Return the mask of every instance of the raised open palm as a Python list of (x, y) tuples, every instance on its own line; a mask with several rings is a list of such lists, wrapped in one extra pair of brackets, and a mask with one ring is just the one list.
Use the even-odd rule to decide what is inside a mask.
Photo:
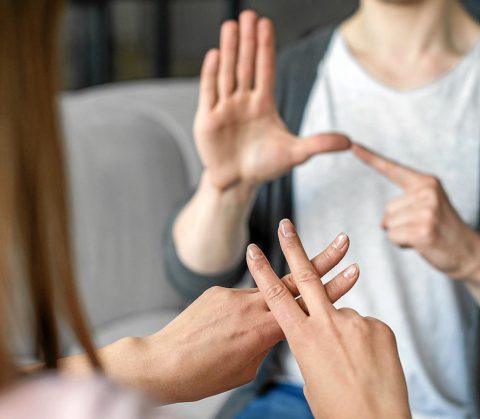
[(222, 27), (220, 41), (220, 49), (213, 49), (206, 55), (201, 75), (200, 98), (194, 129), (197, 147), (206, 172), (214, 185), (222, 190), (238, 183), (254, 186), (262, 182), (271, 180), (284, 173), (318, 153), (345, 150), (351, 146), (350, 141), (344, 136), (336, 133), (318, 135), (300, 140), (297, 136), (290, 133), (278, 114), (274, 101), (273, 94), (275, 82), (275, 38), (272, 22), (266, 18), (259, 19), (253, 11), (242, 12), (239, 24), (233, 21), (226, 22)]

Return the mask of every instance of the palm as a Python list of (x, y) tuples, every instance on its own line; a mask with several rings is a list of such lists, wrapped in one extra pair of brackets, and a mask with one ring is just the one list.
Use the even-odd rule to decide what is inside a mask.
[(207, 54), (202, 72), (200, 99), (194, 130), (198, 150), (205, 169), (214, 184), (222, 189), (239, 182), (253, 185), (273, 179), (317, 153), (324, 151), (342, 150), (349, 147), (349, 141), (343, 136), (333, 134), (313, 137), (302, 141), (288, 131), (276, 110), (273, 98), (273, 90), (275, 74), (274, 37), (271, 23), (264, 18), (258, 22), (254, 12), (242, 14), (239, 36), (237, 23), (229, 22), (222, 28), (220, 51), (213, 50)]
[(243, 95), (231, 98), (206, 115), (199, 111), (195, 125), (195, 134), (198, 150), (205, 168), (210, 171), (211, 177), (219, 187), (225, 187), (239, 180), (254, 184), (272, 179), (292, 167), (294, 156), (289, 151), (296, 141), (295, 137), (288, 132), (276, 111), (272, 103), (257, 103), (261, 100), (248, 93)]

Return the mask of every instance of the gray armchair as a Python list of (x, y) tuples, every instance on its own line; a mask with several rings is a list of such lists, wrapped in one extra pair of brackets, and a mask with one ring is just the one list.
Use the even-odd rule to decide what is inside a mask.
[[(73, 230), (79, 286), (90, 319), (97, 345), (102, 346), (128, 335), (141, 335), (153, 333), (172, 320), (186, 304), (169, 285), (165, 278), (162, 253), (162, 235), (164, 224), (179, 200), (185, 196), (198, 180), (200, 168), (193, 143), (191, 131), (197, 100), (197, 80), (182, 81), (147, 82), (98, 88), (65, 94), (61, 100), (72, 191)], [(198, 403), (173, 406), (169, 409), (180, 418), (211, 418), (225, 395)], [(66, 352), (74, 353), (77, 349), (66, 340)]]

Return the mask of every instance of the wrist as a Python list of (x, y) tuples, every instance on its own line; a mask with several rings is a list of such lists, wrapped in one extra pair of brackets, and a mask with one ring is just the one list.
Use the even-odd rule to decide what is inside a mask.
[(155, 346), (151, 337), (126, 337), (98, 351), (105, 373), (113, 382), (145, 393), (151, 398), (161, 404), (167, 404), (171, 402), (169, 389), (172, 384), (172, 375), (169, 373), (170, 369), (165, 367), (168, 359), (162, 345)]
[(178, 339), (171, 339), (165, 329), (163, 329), (152, 335), (142, 338), (142, 353), (140, 354), (141, 363), (139, 387), (151, 397), (159, 402), (163, 405), (191, 401), (187, 394), (188, 390), (188, 386), (183, 386), (181, 376), (187, 367), (185, 364), (185, 357), (181, 355), (185, 352)]
[(258, 191), (258, 185), (250, 182), (239, 181), (225, 189), (219, 188), (211, 179), (210, 173), (206, 169), (202, 175), (199, 186), (198, 193), (207, 194), (213, 198), (227, 205), (234, 205), (246, 209), (251, 207)]
[(476, 232), (468, 227), (467, 226), (463, 239), (464, 245), (461, 254), (458, 272), (453, 275), (454, 278), (475, 284), (480, 286), (480, 235)]

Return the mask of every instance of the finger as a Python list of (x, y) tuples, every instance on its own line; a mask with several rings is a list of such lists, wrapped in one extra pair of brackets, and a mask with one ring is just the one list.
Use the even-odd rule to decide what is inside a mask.
[(252, 11), (246, 11), (241, 14), (240, 19), (240, 37), (239, 58), (237, 66), (237, 71), (238, 89), (244, 91), (252, 90), (255, 70), (255, 61), (257, 30), (257, 14)]
[(365, 163), (386, 177), (399, 186), (405, 189), (409, 189), (416, 186), (421, 182), (422, 182), (427, 175), (413, 170), (386, 158), (364, 147), (357, 144), (352, 144), (352, 150), (357, 157)]
[[(360, 272), (358, 265), (354, 264), (349, 267), (337, 275), (325, 285), (325, 290), (330, 301), (333, 304), (346, 294), (347, 292), (351, 290), (359, 278)], [(305, 313), (309, 314), (308, 309), (301, 295), (300, 295), (295, 299)], [(298, 293), (296, 285), (283, 281), (293, 296)]]
[[(328, 298), (332, 304), (336, 303), (339, 299), (345, 295), (353, 288), (359, 277), (359, 270), (358, 265), (353, 265), (341, 273), (324, 285)], [(296, 300), (299, 305), (306, 314), (309, 314), (308, 308), (305, 303), (302, 296), (298, 294), (298, 288), (292, 283), (284, 282), (287, 287), (292, 294), (293, 295), (297, 295)]]
[[(342, 232), (327, 248), (314, 258), (311, 261), (319, 276), (321, 278), (338, 264), (344, 257), (348, 250), (350, 242), (348, 236)], [(288, 274), (282, 278), (287, 287), (294, 296), (298, 296), (299, 293), (291, 274)]]
[(325, 285), (325, 289), (328, 297), (332, 304), (337, 301), (353, 288), (357, 281), (360, 275), (360, 270), (358, 264), (354, 264), (338, 274)]
[(271, 312), (286, 335), (288, 334), (290, 330), (294, 330), (299, 323), (306, 319), (306, 315), (299, 306), (284, 284), (273, 271), (268, 261), (262, 251), (257, 246), (252, 244), (247, 248), (247, 263), (250, 271)]
[(311, 314), (318, 313), (325, 313), (333, 308), (318, 274), (313, 265), (309, 260), (302, 245), (294, 226), (289, 220), (282, 220), (278, 232), (281, 247), (291, 271), (292, 276), (295, 283), (307, 306), (308, 310)]
[(206, 54), (202, 68), (200, 83), (200, 93), (199, 106), (204, 109), (210, 110), (215, 106), (218, 97), (217, 88), (217, 81), (219, 66), (219, 51), (216, 49), (212, 49)]
[(418, 232), (423, 226), (416, 224), (410, 224), (399, 227), (393, 228), (388, 230), (388, 235), (390, 240), (394, 243), (401, 247), (408, 248), (415, 247), (416, 239), (417, 241)]
[(393, 199), (385, 206), (385, 210), (386, 214), (393, 214), (399, 211), (414, 207), (418, 202), (418, 198), (417, 194), (406, 194), (408, 195), (403, 195)]
[(382, 223), (385, 228), (390, 230), (396, 228), (411, 224), (420, 224), (423, 222), (428, 222), (431, 213), (428, 209), (420, 207), (410, 208), (398, 211), (395, 213), (386, 215), (384, 218)]
[(346, 135), (335, 133), (329, 133), (325, 134), (321, 134), (293, 141), (291, 151), (292, 165), (298, 165), (303, 163), (315, 155), (322, 153), (344, 151), (350, 149), (351, 145), (350, 139)]
[(273, 97), (273, 95), (275, 84), (276, 65), (275, 50), (275, 35), (273, 25), (270, 19), (263, 18), (258, 21), (257, 28), (257, 45), (258, 45), (256, 65), (255, 84), (255, 88), (259, 91), (261, 95), (269, 96)]
[(236, 69), (238, 42), (238, 24), (234, 21), (229, 21), (222, 24), (220, 46), (220, 65), (218, 81), (218, 88), (220, 97), (225, 98), (231, 95), (235, 89)]

